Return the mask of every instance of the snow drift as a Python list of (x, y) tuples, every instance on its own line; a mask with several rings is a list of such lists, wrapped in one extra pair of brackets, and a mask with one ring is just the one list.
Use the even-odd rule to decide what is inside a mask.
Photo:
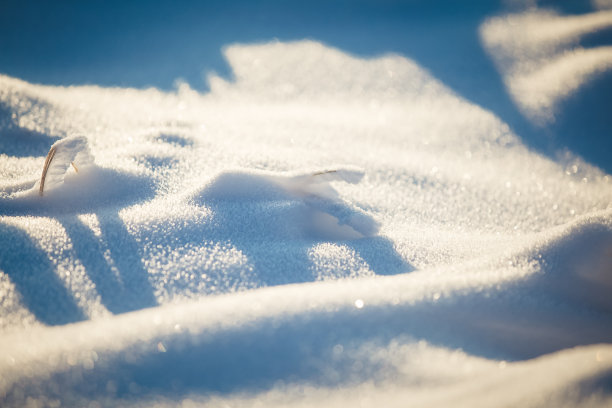
[[(572, 155), (558, 162), (529, 150), (504, 122), (485, 109), (461, 99), (414, 62), (394, 54), (365, 61), (312, 41), (229, 46), (225, 53), (235, 73), (235, 82), (211, 76), (211, 93), (199, 94), (182, 83), (175, 92), (87, 87), (47, 87), (0, 75), (1, 132), (10, 129), (11, 149), (0, 152), (0, 311), (1, 320), (0, 399), (3, 405), (87, 406), (343, 406), (350, 404), (397, 406), (564, 406), (609, 404), (612, 369), (612, 304), (608, 295), (612, 284), (612, 192), (609, 175)], [(74, 155), (60, 156), (62, 166), (47, 195), (34, 195), (49, 146), (86, 139), (90, 153), (87, 170), (66, 174)], [(75, 134), (85, 139), (65, 139)]]

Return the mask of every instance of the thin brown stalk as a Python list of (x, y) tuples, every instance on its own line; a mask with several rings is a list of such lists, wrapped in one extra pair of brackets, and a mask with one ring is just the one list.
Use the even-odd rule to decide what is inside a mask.
[(48, 169), (54, 157), (56, 152), (56, 149), (53, 145), (49, 151), (46, 157), (45, 163), (43, 169), (41, 178), (40, 182), (39, 193), (40, 196), (43, 196), (44, 188), (45, 181)]
[(338, 171), (336, 170), (325, 170), (327, 171), (322, 171), (314, 173), (311, 175), (314, 177), (326, 174), (335, 173)]

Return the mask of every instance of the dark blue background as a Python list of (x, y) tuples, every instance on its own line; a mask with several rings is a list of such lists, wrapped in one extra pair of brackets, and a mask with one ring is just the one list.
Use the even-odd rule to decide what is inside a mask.
[[(313, 39), (358, 56), (370, 57), (392, 52), (411, 58), (461, 96), (494, 112), (510, 125), (530, 147), (553, 157), (566, 147), (609, 172), (612, 172), (612, 145), (611, 128), (612, 76), (609, 72), (599, 77), (562, 104), (557, 121), (545, 128), (534, 127), (518, 111), (506, 92), (498, 72), (480, 44), (478, 28), (486, 18), (511, 11), (506, 2), (491, 0), (419, 0), (287, 1), (275, 0), (253, 1), (33, 1), (3, 0), (0, 6), (0, 73), (37, 83), (64, 85), (95, 84), (105, 86), (172, 89), (178, 77), (199, 90), (206, 90), (205, 73), (212, 71), (227, 77), (232, 75), (221, 54), (222, 47), (229, 44), (282, 40)], [(592, 11), (588, 1), (542, 1), (541, 6), (551, 7), (562, 13), (583, 13)], [(612, 33), (607, 30), (584, 38), (582, 46), (612, 45)]]

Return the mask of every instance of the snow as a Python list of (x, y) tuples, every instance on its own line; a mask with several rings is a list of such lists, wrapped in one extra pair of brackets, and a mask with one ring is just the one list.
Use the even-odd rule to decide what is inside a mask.
[(527, 116), (539, 123), (553, 121), (556, 108), (560, 101), (579, 89), (591, 77), (612, 67), (612, 46), (601, 46), (585, 49), (577, 44), (580, 38), (598, 31), (612, 27), (612, 10), (605, 10), (577, 16), (560, 16), (555, 12), (535, 10), (530, 12), (490, 19), (481, 26), (481, 34), (483, 41), (504, 74), (504, 81), (510, 93)]
[[(366, 59), (313, 40), (228, 45), (223, 52), (234, 74), (231, 79), (209, 74), (210, 91), (199, 92), (182, 82), (173, 90), (38, 85), (0, 74), (0, 358), (0, 404), (4, 406), (379, 406), (609, 406), (612, 365), (612, 180), (607, 172), (570, 151), (557, 156), (540, 152), (492, 111), (460, 96), (416, 61), (394, 53)], [(610, 27), (609, 12), (603, 9), (576, 18), (533, 9), (481, 21), (480, 37), (521, 113), (541, 127), (567, 114), (560, 99), (570, 98), (610, 67), (607, 47), (576, 51), (576, 36)], [(47, 152), (55, 150), (42, 196), (39, 185)]]

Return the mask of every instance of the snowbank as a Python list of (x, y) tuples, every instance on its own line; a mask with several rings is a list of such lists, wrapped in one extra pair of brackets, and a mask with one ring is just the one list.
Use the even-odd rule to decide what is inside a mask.
[[(466, 406), (604, 406), (610, 403), (611, 346), (612, 194), (609, 175), (571, 155), (557, 162), (532, 151), (495, 115), (460, 98), (412, 61), (394, 54), (365, 61), (312, 41), (231, 46), (224, 51), (235, 73), (235, 82), (211, 76), (211, 93), (199, 94), (183, 83), (176, 92), (88, 87), (47, 87), (0, 75), (0, 122), (13, 141), (0, 159), (0, 312), (1, 320), (0, 399), (4, 405), (88, 406), (315, 406), (375, 405)], [(84, 171), (71, 172), (72, 155), (59, 157), (62, 167), (47, 194), (39, 195), (37, 188), (48, 147), (75, 134), (84, 135), (91, 156)], [(68, 152), (86, 151), (83, 145)]]

